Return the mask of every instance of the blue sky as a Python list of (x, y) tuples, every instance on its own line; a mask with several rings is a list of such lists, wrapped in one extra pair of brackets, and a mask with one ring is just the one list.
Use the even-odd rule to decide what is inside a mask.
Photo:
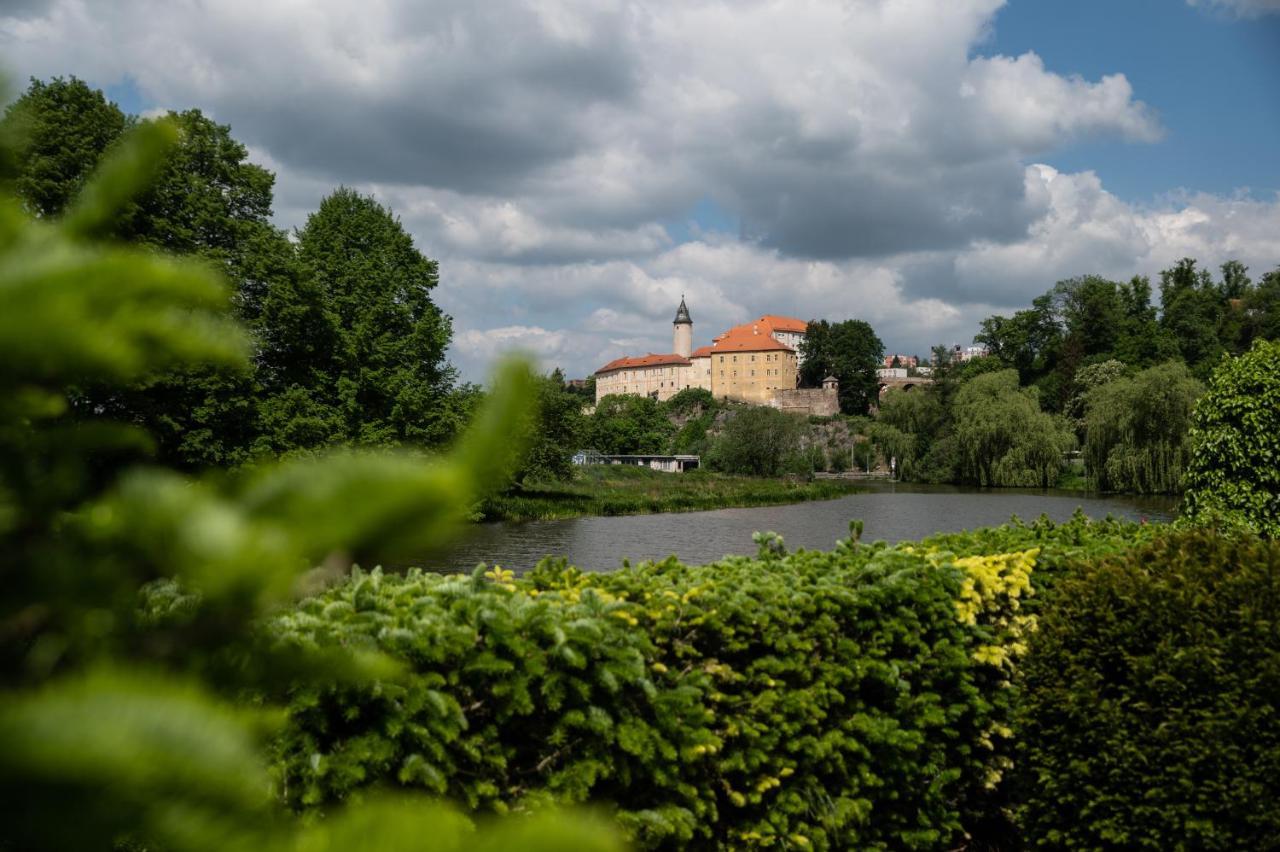
[(1117, 72), (1125, 73), (1138, 97), (1156, 109), (1167, 134), (1159, 144), (1098, 143), (1068, 146), (1052, 154), (1052, 164), (1066, 171), (1095, 170), (1110, 190), (1128, 201), (1141, 201), (1179, 187), (1222, 194), (1245, 188), (1261, 194), (1280, 192), (1280, 14), (1250, 19), (1173, 0), (1014, 0), (996, 15), (991, 41), (978, 47), (978, 52), (1014, 55), (1033, 50), (1059, 73), (1076, 73), (1090, 79)]
[(13, 77), (75, 75), (101, 87), (128, 111), (199, 108), (224, 123), (276, 177), (275, 216), (281, 227), (297, 227), (334, 186), (352, 186), (393, 207), (423, 252), (441, 262), (437, 301), (454, 319), (453, 357), (468, 379), (482, 380), (496, 354), (515, 347), (579, 376), (620, 355), (670, 351), (670, 317), (684, 294), (701, 344), (728, 326), (763, 313), (870, 321), (890, 351), (925, 353), (935, 343), (969, 343), (983, 317), (1018, 310), (1064, 277), (1153, 275), (1187, 255), (1212, 268), (1231, 258), (1244, 261), (1256, 275), (1280, 266), (1280, 0), (724, 0), (388, 0), (360, 7), (342, 0), (287, 4), (258, 0), (158, 4), (151, 0), (25, 0), (0, 9), (0, 53)]

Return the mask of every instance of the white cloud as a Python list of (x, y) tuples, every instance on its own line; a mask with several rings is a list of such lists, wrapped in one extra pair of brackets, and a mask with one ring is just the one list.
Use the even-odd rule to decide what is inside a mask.
[(1006, 305), (1023, 304), (1058, 280), (1083, 274), (1099, 274), (1125, 280), (1133, 274), (1154, 275), (1185, 257), (1194, 257), (1210, 269), (1230, 259), (1239, 259), (1260, 275), (1280, 264), (1280, 194), (1267, 201), (1242, 194), (1224, 198), (1205, 193), (1175, 193), (1151, 205), (1129, 205), (1105, 190), (1094, 173), (1063, 174), (1044, 164), (1027, 168), (1028, 193), (1047, 196), (1047, 213), (1029, 229), (1026, 239), (1002, 245), (981, 242), (956, 256), (957, 298)]
[(1223, 11), (1245, 18), (1254, 18), (1269, 14), (1280, 14), (1280, 0), (1187, 0), (1189, 5), (1206, 7)]
[[(16, 77), (76, 74), (103, 86), (128, 78), (151, 103), (200, 107), (231, 126), (256, 159), (277, 172), (276, 221), (299, 226), (325, 193), (340, 182), (375, 194), (398, 213), (422, 250), (442, 263), (437, 300), (455, 319), (454, 356), (472, 379), (499, 350), (517, 346), (578, 376), (625, 352), (669, 350), (671, 317), (681, 295), (687, 295), (699, 341), (761, 312), (870, 321), (892, 350), (924, 353), (932, 342), (968, 342), (981, 316), (1023, 306), (1060, 278), (1093, 272), (1115, 276), (1154, 272), (1187, 254), (1211, 264), (1236, 256), (1263, 272), (1280, 258), (1280, 200), (1183, 193), (1138, 206), (1112, 196), (1092, 172), (1063, 173), (1043, 164), (1064, 141), (1110, 139), (1145, 145), (1161, 138), (1160, 122), (1119, 70), (1095, 80), (1057, 73), (1037, 55), (977, 56), (1004, 0), (456, 0), (299, 3), (23, 0), (21, 15), (0, 16), (0, 43)], [(701, 232), (682, 244), (675, 237), (694, 209), (709, 202), (734, 224), (735, 233)], [(1274, 10), (1277, 0), (1221, 0), (1241, 14)]]
[(104, 84), (128, 77), (155, 102), (205, 107), (294, 175), (336, 183), (381, 187), (436, 219), (445, 239), (476, 255), (537, 262), (660, 251), (666, 247), (661, 225), (709, 197), (729, 212), (751, 238), (788, 254), (829, 260), (1017, 237), (1038, 212), (1022, 203), (1021, 161), (1069, 138), (1108, 136), (1145, 142), (1159, 134), (1155, 121), (1119, 73), (1095, 82), (1055, 75), (1035, 56), (970, 58), (1002, 0), (815, 0), (801, 4), (767, 0), (435, 0), (381, 0), (356, 7), (337, 0), (279, 4), (232, 0), (200, 5), (134, 0), (92, 5), (85, 0), (49, 0), (46, 15), (0, 22), (7, 57), (23, 75), (76, 74)]

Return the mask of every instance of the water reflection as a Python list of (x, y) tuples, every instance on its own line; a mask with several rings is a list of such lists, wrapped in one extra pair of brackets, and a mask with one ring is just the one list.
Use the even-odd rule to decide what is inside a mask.
[(765, 529), (781, 533), (790, 549), (829, 549), (837, 539), (846, 535), (849, 519), (864, 520), (864, 540), (898, 541), (923, 538), (933, 533), (1002, 524), (1015, 515), (1030, 521), (1043, 513), (1055, 520), (1066, 520), (1078, 507), (1091, 517), (1115, 516), (1134, 520), (1169, 521), (1176, 515), (1176, 499), (1164, 497), (1086, 496), (1079, 493), (1006, 489), (985, 491), (948, 486), (886, 484), (869, 486), (867, 491), (833, 500), (773, 507), (724, 509), (704, 512), (477, 525), (463, 542), (431, 562), (431, 567), (446, 570), (469, 570), (481, 562), (523, 571), (547, 555), (567, 556), (571, 563), (588, 570), (612, 570), (625, 560), (638, 561), (675, 555), (687, 563), (702, 564), (729, 554), (754, 554), (753, 532)]

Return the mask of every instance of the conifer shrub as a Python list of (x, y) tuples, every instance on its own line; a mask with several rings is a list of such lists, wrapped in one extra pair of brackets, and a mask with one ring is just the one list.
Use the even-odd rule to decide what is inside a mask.
[[(787, 553), (779, 537), (762, 534), (757, 558), (733, 557), (708, 566), (688, 566), (672, 559), (595, 575), (549, 559), (521, 579), (497, 567), (467, 577), (362, 575), (279, 616), (268, 629), (277, 642), (318, 651), (335, 646), (378, 652), (401, 662), (409, 673), (394, 683), (299, 687), (293, 692), (289, 724), (277, 742), (278, 772), (293, 808), (326, 807), (372, 785), (425, 789), (479, 810), (535, 809), (546, 802), (591, 802), (608, 808), (640, 848), (942, 848), (962, 842), (992, 806), (1010, 755), (1011, 679), (1032, 623), (1023, 608), (1039, 554), (1035, 547), (964, 556), (933, 545), (861, 545), (855, 534), (831, 551)], [(1006, 541), (1031, 541), (1035, 534), (1020, 526)]]
[(1280, 697), (1280, 634), (1275, 625), (1280, 606), (1280, 545), (1249, 537), (1231, 538), (1198, 529), (1158, 539), (1130, 553), (1109, 557), (1063, 581), (1042, 615), (1022, 671), (1023, 698), (1018, 712), (1020, 820), (1026, 845), (1041, 848), (1218, 849), (1273, 849), (1280, 830), (1280, 729), (1275, 718)]

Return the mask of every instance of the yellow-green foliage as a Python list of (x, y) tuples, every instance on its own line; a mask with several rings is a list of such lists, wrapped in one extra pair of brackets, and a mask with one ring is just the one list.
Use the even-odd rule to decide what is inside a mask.
[(384, 656), (330, 648), (322, 652), (266, 641), (251, 629), (260, 613), (293, 601), (321, 563), (345, 571), (344, 555), (374, 556), (436, 544), (471, 503), (508, 475), (521, 442), (520, 413), (529, 406), (530, 373), (511, 365), (474, 428), (445, 459), (350, 454), (260, 469), (243, 477), (195, 481), (165, 470), (124, 467), (119, 460), (146, 447), (148, 438), (124, 427), (65, 416), (76, 387), (125, 387), (161, 369), (214, 362), (244, 365), (245, 337), (225, 319), (226, 293), (212, 270), (160, 254), (119, 248), (93, 239), (141, 187), (175, 136), (165, 122), (143, 122), (60, 221), (31, 221), (11, 198), (0, 197), (0, 550), (4, 555), (4, 583), (0, 595), (0, 849), (34, 850), (139, 848), (173, 850), (388, 850), (420, 848), (427, 837), (436, 849), (617, 849), (612, 832), (592, 822), (524, 821), (474, 833), (469, 821), (420, 799), (381, 799), (338, 810), (302, 825), (281, 810), (260, 746), (284, 716), (272, 707), (272, 688), (283, 680), (367, 688), (395, 676), (400, 664)]

